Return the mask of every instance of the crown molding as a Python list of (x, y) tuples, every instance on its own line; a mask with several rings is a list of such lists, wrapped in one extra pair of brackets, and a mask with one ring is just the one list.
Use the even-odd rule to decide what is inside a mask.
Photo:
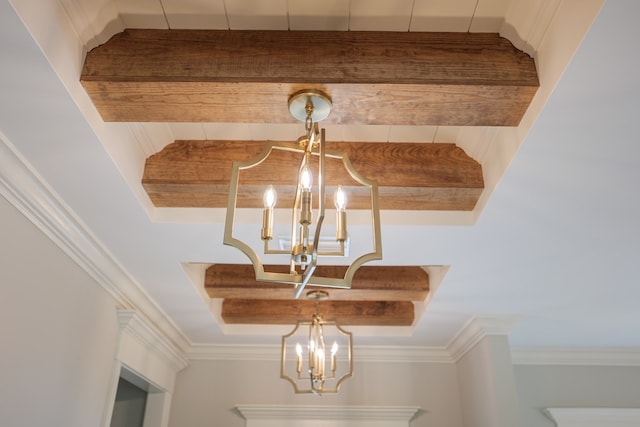
[(640, 348), (529, 348), (511, 348), (511, 354), (513, 365), (548, 365), (571, 366), (640, 366)]
[(172, 367), (175, 372), (182, 370), (188, 366), (188, 362), (183, 353), (173, 342), (168, 339), (146, 320), (137, 312), (133, 310), (118, 310), (118, 320), (121, 331), (129, 334), (137, 339), (147, 351), (161, 356)]
[[(477, 322), (469, 322), (469, 327), (462, 329), (454, 343), (446, 348), (440, 347), (354, 346), (354, 355), (357, 362), (426, 363), (455, 363), (478, 342), (487, 335), (504, 335), (500, 331), (505, 332), (506, 325), (488, 332), (479, 328)], [(602, 348), (511, 348), (511, 357), (514, 365), (597, 366), (640, 366), (640, 349)], [(280, 345), (239, 345), (217, 344), (198, 344), (190, 347), (185, 357), (190, 360), (234, 360), (257, 361), (280, 361)]]
[(328, 420), (386, 420), (403, 421), (408, 422), (422, 411), (417, 407), (373, 406), (326, 406), (304, 405), (236, 405), (234, 409), (245, 419), (249, 420), (253, 419)]
[(452, 359), (457, 362), (462, 357), (480, 341), (487, 336), (498, 335), (507, 337), (511, 330), (520, 319), (520, 316), (477, 316), (470, 319), (461, 329), (446, 347)]
[(407, 363), (455, 363), (447, 349), (440, 347), (414, 346), (354, 346), (354, 357), (357, 362), (384, 362)]
[[(465, 324), (451, 342), (446, 347), (432, 346), (354, 346), (354, 359), (358, 362), (430, 363), (455, 363), (484, 337), (492, 335), (502, 335), (507, 336), (520, 317), (514, 316), (479, 316), (472, 319)], [(191, 346), (187, 353), (187, 358), (191, 360), (266, 360), (275, 361), (280, 359), (280, 345), (236, 345), (214, 344), (196, 344)]]
[(118, 262), (75, 214), (8, 140), (4, 134), (0, 133), (0, 194), (49, 238), (111, 295), (121, 308), (136, 311), (148, 318), (148, 322), (155, 325), (175, 346), (183, 351), (191, 345), (188, 339), (151, 297)]
[[(353, 351), (354, 359), (357, 363), (376, 362), (415, 363), (454, 363), (446, 349), (439, 347), (395, 346), (354, 346)], [(216, 344), (198, 344), (191, 346), (185, 356), (190, 360), (234, 360), (257, 361), (279, 361), (281, 354), (281, 345), (238, 345)]]
[(281, 348), (279, 345), (227, 344), (193, 344), (186, 353), (187, 360), (200, 360), (223, 361), (229, 360), (246, 361), (279, 361)]

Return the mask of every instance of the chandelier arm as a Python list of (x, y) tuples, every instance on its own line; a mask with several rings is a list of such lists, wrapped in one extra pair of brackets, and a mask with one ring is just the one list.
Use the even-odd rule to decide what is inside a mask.
[(279, 255), (286, 254), (290, 254), (292, 250), (272, 249), (269, 246), (269, 244), (270, 240), (265, 240), (264, 243), (264, 247), (263, 252), (266, 254), (272, 255), (276, 254)]
[(318, 256), (344, 256), (344, 241), (339, 241), (340, 249), (335, 251), (319, 251), (317, 252)]

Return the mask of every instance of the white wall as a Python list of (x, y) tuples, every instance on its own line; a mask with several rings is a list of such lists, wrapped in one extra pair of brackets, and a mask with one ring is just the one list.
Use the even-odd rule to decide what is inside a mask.
[(411, 422), (411, 427), (462, 427), (462, 423), (456, 367), (454, 363), (396, 363), (356, 362), (354, 366), (354, 377), (345, 381), (339, 393), (320, 396), (294, 394), (292, 386), (279, 378), (279, 361), (256, 361), (240, 360), (236, 361), (192, 360), (189, 366), (178, 374), (173, 396), (169, 427), (208, 427), (215, 425), (230, 427), (245, 427), (245, 421), (232, 410), (238, 404), (355, 406), (406, 406), (419, 407), (426, 412), (420, 415)]
[(117, 312), (113, 299), (64, 253), (0, 196), (0, 385), (0, 424), (5, 427), (50, 426), (81, 427), (100, 425), (108, 398), (118, 334)]
[(514, 369), (518, 394), (523, 427), (556, 427), (555, 423), (542, 412), (546, 408), (640, 408), (640, 367), (550, 366), (516, 365)]
[(503, 335), (485, 336), (457, 362), (464, 424), (469, 427), (515, 427), (520, 426), (515, 383), (507, 337)]

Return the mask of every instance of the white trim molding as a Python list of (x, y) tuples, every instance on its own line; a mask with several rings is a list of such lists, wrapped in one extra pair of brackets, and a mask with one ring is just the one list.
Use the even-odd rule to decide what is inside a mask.
[(477, 316), (469, 320), (449, 343), (446, 348), (453, 360), (457, 361), (461, 358), (479, 342), (486, 336), (497, 335), (508, 336), (511, 330), (520, 319), (520, 316)]
[(163, 332), (173, 343), (184, 351), (192, 344), (188, 339), (153, 299), (89, 230), (87, 226), (75, 214), (8, 140), (6, 136), (0, 133), (0, 194), (49, 238), (84, 270), (113, 297), (119, 306), (136, 311), (145, 316)]
[[(147, 358), (151, 353), (158, 356), (165, 362), (166, 368), (174, 374), (188, 366), (188, 362), (183, 353), (178, 347), (144, 319), (141, 315), (132, 310), (120, 310), (118, 313), (118, 318), (121, 334), (128, 335), (136, 340), (138, 345), (143, 350), (140, 354)], [(122, 353), (124, 349), (121, 345), (120, 352)]]
[(543, 411), (555, 421), (558, 427), (636, 427), (640, 425), (640, 408), (548, 408)]
[(236, 405), (235, 409), (247, 422), (246, 427), (269, 427), (282, 426), (311, 427), (321, 426), (326, 427), (363, 427), (367, 426), (376, 427), (407, 427), (410, 421), (423, 412), (419, 407), (369, 406), (323, 406), (301, 405)]
[[(359, 362), (431, 363), (455, 363), (484, 337), (492, 335), (502, 335), (507, 336), (520, 317), (515, 316), (478, 316), (469, 320), (446, 347), (436, 346), (354, 346), (354, 361)], [(237, 345), (203, 344), (201, 345), (192, 345), (187, 353), (187, 358), (191, 360), (265, 360), (274, 361), (280, 359), (280, 346), (272, 345)]]
[[(368, 362), (417, 363), (455, 363), (446, 348), (438, 347), (414, 346), (354, 346), (354, 359), (355, 363)], [(281, 354), (281, 345), (236, 345), (214, 344), (192, 345), (186, 355), (188, 360), (233, 360), (264, 361), (279, 361)]]

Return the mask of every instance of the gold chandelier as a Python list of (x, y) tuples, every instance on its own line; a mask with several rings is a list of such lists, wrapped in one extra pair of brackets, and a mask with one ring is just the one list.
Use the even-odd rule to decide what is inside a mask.
[[(353, 167), (346, 153), (325, 149), (325, 129), (319, 129), (317, 122), (325, 119), (331, 112), (332, 102), (326, 94), (317, 90), (304, 90), (292, 95), (288, 104), (290, 113), (305, 124), (306, 133), (296, 143), (268, 142), (257, 157), (243, 162), (234, 162), (231, 177), (224, 236), (224, 244), (236, 247), (248, 256), (254, 267), (256, 280), (287, 283), (295, 286), (294, 296), (298, 299), (307, 284), (350, 289), (354, 272), (364, 263), (382, 258), (377, 182), (360, 175)], [(294, 186), (290, 234), (280, 241), (280, 248), (273, 248), (275, 209), (279, 191), (287, 192), (286, 184), (266, 185), (263, 197), (262, 228), (260, 234), (264, 255), (288, 255), (289, 272), (285, 273), (267, 269), (253, 247), (233, 236), (234, 230), (240, 173), (260, 165), (274, 152), (300, 153), (301, 158), (297, 168), (297, 181)], [(346, 257), (345, 246), (349, 240), (347, 226), (347, 192), (341, 184), (336, 186), (333, 198), (336, 213), (335, 234), (335, 248), (320, 250), (321, 243), (327, 239), (321, 235), (325, 219), (326, 191), (326, 177), (325, 170), (327, 159), (339, 159), (354, 183), (369, 190), (370, 198), (373, 240), (373, 250), (360, 256), (351, 262), (342, 277), (324, 277), (316, 274), (319, 257)], [(313, 187), (313, 179), (317, 177), (317, 189)], [(317, 207), (314, 212), (314, 193)], [(312, 162), (315, 157), (318, 163)]]
[(336, 322), (323, 319), (319, 313), (319, 302), (328, 298), (328, 294), (323, 291), (312, 291), (307, 294), (308, 298), (316, 302), (316, 309), (310, 321), (298, 321), (294, 329), (288, 334), (282, 337), (281, 362), (281, 377), (292, 384), (296, 393), (313, 393), (319, 395), (326, 393), (337, 393), (343, 381), (352, 376), (353, 372), (352, 355), (352, 334), (341, 328)]

